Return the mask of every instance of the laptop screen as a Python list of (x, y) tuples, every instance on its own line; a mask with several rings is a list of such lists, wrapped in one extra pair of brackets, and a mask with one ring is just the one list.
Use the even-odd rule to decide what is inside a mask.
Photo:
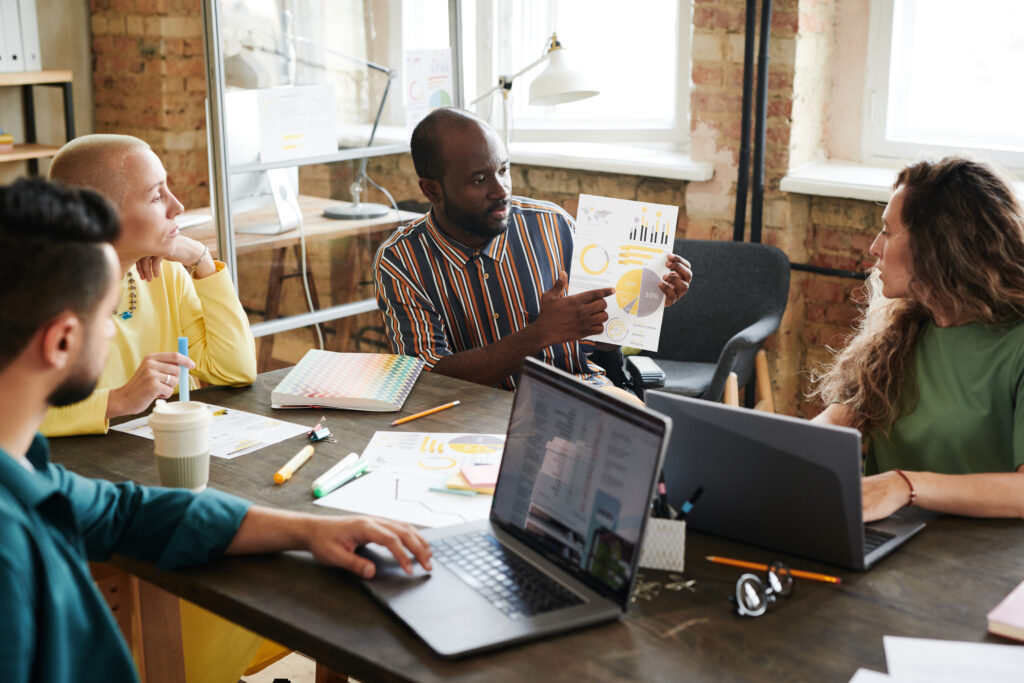
[(598, 592), (626, 607), (638, 563), (639, 547), (669, 427), (668, 419), (614, 398), (562, 372), (528, 359), (518, 385), (491, 514), (492, 521)]

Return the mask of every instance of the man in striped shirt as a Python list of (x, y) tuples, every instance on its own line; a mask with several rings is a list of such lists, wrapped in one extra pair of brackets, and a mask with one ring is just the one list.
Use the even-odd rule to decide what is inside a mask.
[[(590, 383), (616, 391), (599, 367), (588, 361), (579, 340), (602, 331), (607, 318), (605, 298), (615, 293), (613, 288), (596, 289), (566, 297), (573, 242), (574, 221), (564, 210), (551, 203), (512, 196), (508, 155), (502, 140), (492, 128), (469, 113), (454, 109), (437, 109), (422, 120), (412, 135), (411, 148), (420, 188), (433, 207), (427, 215), (392, 234), (378, 250), (373, 267), (378, 297), (393, 352), (420, 357), (435, 372), (506, 389), (515, 389), (515, 375), (524, 357), (535, 356)], [(691, 276), (688, 262), (672, 254), (662, 288), (668, 306), (686, 292)]]

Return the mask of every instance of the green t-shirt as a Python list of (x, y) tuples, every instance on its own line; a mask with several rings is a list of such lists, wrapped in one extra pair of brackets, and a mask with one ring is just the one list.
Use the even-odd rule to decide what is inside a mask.
[(864, 472), (872, 474), (896, 468), (954, 474), (1013, 471), (1024, 462), (1024, 320), (996, 327), (989, 327), (978, 323), (946, 328), (928, 324), (912, 355), (910, 371), (905, 380), (906, 391), (916, 386), (917, 402), (901, 415), (886, 434), (880, 432), (871, 436)]

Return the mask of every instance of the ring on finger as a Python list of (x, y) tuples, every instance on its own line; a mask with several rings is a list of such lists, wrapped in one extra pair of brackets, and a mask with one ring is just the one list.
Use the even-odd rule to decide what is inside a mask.
[(165, 376), (164, 383), (170, 386), (171, 382), (171, 376), (168, 372)]

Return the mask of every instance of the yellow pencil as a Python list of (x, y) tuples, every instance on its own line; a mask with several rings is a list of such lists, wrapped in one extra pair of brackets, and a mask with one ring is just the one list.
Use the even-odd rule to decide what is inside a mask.
[(460, 401), (457, 400), (450, 403), (446, 404), (418, 413), (402, 418), (396, 420), (391, 423), (391, 426), (395, 426), (401, 424), (451, 408), (460, 405)]
[[(706, 556), (706, 560), (714, 563), (755, 570), (768, 571), (768, 565), (729, 558), (716, 556)], [(836, 584), (842, 583), (841, 578), (820, 573), (791, 569), (790, 572), (793, 577)]]

